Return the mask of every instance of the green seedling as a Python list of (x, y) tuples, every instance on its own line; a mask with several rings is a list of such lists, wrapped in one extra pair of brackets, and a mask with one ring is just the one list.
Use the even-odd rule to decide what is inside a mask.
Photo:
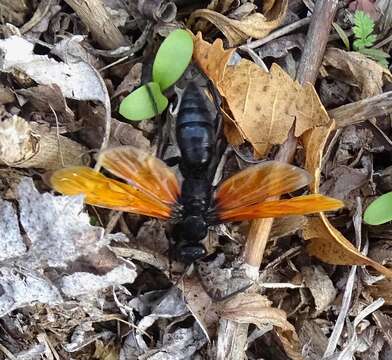
[(392, 191), (379, 197), (368, 206), (364, 214), (364, 219), (365, 223), (372, 225), (379, 225), (383, 224), (392, 220)]
[(193, 41), (191, 35), (185, 30), (179, 29), (172, 32), (162, 43), (157, 53), (153, 64), (152, 77), (153, 81), (140, 87), (124, 98), (120, 105), (119, 113), (126, 118), (133, 121), (138, 121), (148, 119), (160, 114), (165, 110), (168, 104), (168, 100), (162, 92), (174, 84), (183, 74), (187, 68), (191, 60), (193, 51)]
[[(377, 62), (384, 67), (388, 68), (388, 63), (386, 59), (390, 57), (388, 54), (381, 50), (373, 47), (375, 43), (376, 39), (376, 35), (374, 34), (374, 30), (375, 24), (373, 19), (369, 15), (362, 11), (356, 11), (354, 15), (354, 24), (353, 28), (354, 40), (352, 46), (353, 50), (359, 52)], [(334, 23), (333, 25), (338, 34), (348, 50), (350, 50), (350, 43), (348, 37), (345, 32), (338, 24)]]

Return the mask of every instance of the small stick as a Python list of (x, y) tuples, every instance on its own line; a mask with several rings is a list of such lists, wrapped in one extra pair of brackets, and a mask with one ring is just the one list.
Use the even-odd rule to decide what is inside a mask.
[[(337, 9), (338, 0), (318, 0), (315, 5), (305, 45), (297, 73), (297, 80), (301, 83), (309, 82), (314, 83), (317, 77), (328, 40), (328, 37), (332, 26), (332, 22)], [(244, 354), (246, 347), (248, 325), (232, 322), (228, 320), (221, 320), (219, 324), (217, 350), (217, 360), (239, 360), (244, 358)], [(263, 219), (252, 221), (251, 227), (248, 237), (244, 255), (245, 263), (258, 272), (263, 257), (263, 253), (273, 224), (273, 219)], [(297, 140), (291, 132), (286, 141), (281, 147), (276, 159), (282, 161), (290, 161), (292, 156), (292, 150), (296, 148)]]
[(297, 72), (297, 80), (302, 84), (309, 82), (314, 84), (317, 78), (328, 40), (331, 27), (337, 8), (338, 0), (319, 0), (316, 2), (306, 41)]
[(101, 0), (64, 0), (78, 15), (91, 32), (94, 38), (99, 44), (101, 46), (106, 49), (115, 49), (127, 44), (127, 42), (119, 30), (112, 21)]
[(392, 112), (392, 91), (390, 91), (371, 97), (349, 104), (347, 104), (331, 110), (327, 112), (331, 118), (335, 119), (337, 128), (340, 128), (359, 123), (374, 117), (391, 114)]
[[(5, 164), (11, 167), (22, 168), (38, 168), (48, 170), (53, 170), (61, 168), (65, 165), (68, 166), (76, 166), (85, 165), (88, 159), (83, 157), (87, 152), (87, 149), (78, 143), (66, 137), (59, 135), (56, 128), (50, 129), (44, 125), (27, 121), (16, 115), (13, 116), (3, 121), (0, 125), (0, 166)], [(62, 154), (61, 149), (68, 149)]]
[(261, 39), (250, 42), (238, 48), (242, 50), (247, 47), (248, 48), (253, 49), (261, 46), (271, 41), (288, 34), (300, 28), (309, 24), (311, 20), (310, 16), (303, 19), (302, 19), (283, 27), (271, 33), (267, 36)]

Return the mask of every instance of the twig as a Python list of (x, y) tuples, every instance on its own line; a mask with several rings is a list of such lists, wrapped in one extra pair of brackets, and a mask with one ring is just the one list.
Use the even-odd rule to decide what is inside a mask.
[(125, 45), (127, 42), (119, 30), (114, 24), (108, 14), (101, 0), (64, 0), (70, 6), (71, 6), (91, 32), (94, 38), (99, 44), (101, 46), (106, 49), (115, 49)]
[(12, 360), (17, 360), (17, 358), (4, 346), (0, 343), (0, 350), (6, 357), (7, 355), (7, 359)]
[(150, 34), (153, 27), (153, 23), (148, 21), (144, 28), (142, 33), (136, 41), (132, 45), (119, 47), (112, 50), (102, 50), (96, 49), (90, 46), (86, 45), (86, 47), (92, 54), (110, 58), (119, 58), (128, 57), (133, 55), (137, 52), (142, 49), (146, 42)]
[(293, 23), (279, 29), (273, 32), (267, 36), (262, 39), (257, 40), (249, 43), (245, 45), (239, 47), (239, 49), (244, 50), (242, 49), (246, 47), (252, 49), (262, 46), (271, 41), (288, 34), (300, 28), (309, 24), (311, 20), (310, 16), (305, 18), (297, 21)]
[(50, 0), (46, 2), (40, 2), (34, 14), (30, 20), (23, 25), (20, 29), (20, 34), (24, 34), (29, 31), (35, 26), (41, 22), (41, 21), (46, 15), (50, 9), (52, 5), (54, 5), (52, 0)]
[[(5, 164), (11, 167), (24, 168), (39, 168), (47, 170), (52, 170), (60, 168), (64, 166), (64, 164), (68, 166), (85, 165), (83, 157), (87, 149), (76, 142), (66, 137), (59, 135), (57, 129), (50, 129), (44, 125), (27, 121), (20, 117), (14, 115), (0, 124), (0, 164)], [(68, 149), (65, 153), (61, 153), (61, 149)]]
[[(352, 266), (347, 280), (345, 286), (345, 290), (343, 296), (341, 308), (338, 317), (331, 335), (328, 342), (327, 348), (324, 353), (323, 359), (330, 357), (334, 352), (338, 343), (340, 337), (350, 308), (352, 294), (356, 277), (356, 273), (357, 265)], [(355, 229), (356, 241), (356, 246), (360, 251), (361, 243), (361, 229), (362, 209), (362, 205), (359, 198), (357, 198), (357, 207), (355, 215), (354, 213), (353, 221)]]
[[(105, 130), (100, 149), (100, 153), (108, 146), (110, 138), (112, 117), (111, 116), (111, 104), (109, 94), (104, 80), (99, 71), (95, 67), (88, 63), (87, 63), (95, 74), (100, 83), (102, 90), (104, 94), (104, 99), (102, 102), (104, 106), (105, 112)], [(96, 171), (100, 171), (100, 165), (101, 164), (97, 163), (94, 168)]]
[(123, 212), (121, 211), (116, 211), (114, 210), (110, 212), (109, 217), (109, 221), (105, 229), (105, 235), (110, 234), (113, 230), (114, 228), (117, 224), (123, 214)]
[[(304, 49), (297, 74), (297, 80), (301, 83), (309, 82), (314, 83), (318, 75), (319, 69), (325, 50), (332, 24), (333, 19), (337, 9), (338, 0), (318, 0), (313, 13)], [(221, 320), (219, 325), (217, 351), (217, 358), (223, 360), (239, 360), (244, 358), (244, 353), (246, 346), (248, 325), (235, 323), (227, 320)], [(249, 265), (258, 272), (261, 262), (266, 244), (272, 227), (273, 219), (261, 219), (253, 221), (251, 227), (246, 246), (244, 255), (245, 263)], [(289, 162), (290, 161), (297, 143), (297, 139), (293, 136), (291, 131), (285, 144), (282, 145), (277, 156), (277, 160)]]
[(54, 115), (56, 123), (56, 134), (58, 141), (58, 147), (59, 155), (61, 162), (62, 166), (65, 167), (64, 159), (61, 145), (59, 128), (59, 124), (58, 117), (56, 112), (50, 103), (48, 104), (51, 110)]
[(315, 5), (315, 6), (306, 41), (297, 72), (297, 80), (302, 84), (309, 82), (314, 84), (317, 78), (328, 40), (331, 27), (337, 8), (338, 0), (318, 0)]
[(336, 126), (340, 128), (362, 122), (374, 117), (391, 114), (392, 112), (392, 90), (378, 95), (333, 109), (328, 112), (329, 116), (336, 120)]

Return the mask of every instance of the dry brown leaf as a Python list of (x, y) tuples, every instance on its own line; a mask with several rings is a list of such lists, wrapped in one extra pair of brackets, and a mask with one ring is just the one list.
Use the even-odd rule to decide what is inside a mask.
[(211, 44), (204, 40), (203, 40), (201, 32), (198, 32), (196, 36), (194, 36), (194, 45), (193, 58), (198, 67), (208, 76), (220, 92), (219, 85), (223, 78), (227, 65), (229, 61), (236, 49), (229, 49), (225, 50), (223, 47), (223, 42), (221, 39), (217, 39)]
[[(208, 4), (207, 9), (215, 11), (219, 13), (224, 14), (229, 10), (232, 5), (234, 1), (235, 0), (213, 0)], [(200, 19), (195, 23), (194, 28), (194, 29), (198, 31), (202, 31), (203, 33), (208, 31), (208, 25), (211, 25), (208, 21), (204, 19)]]
[(218, 39), (212, 44), (203, 40), (200, 32), (194, 39), (194, 52), (193, 56), (196, 63), (211, 80), (226, 101), (228, 109), (224, 109), (225, 119), (225, 134), (231, 144), (238, 145), (246, 138), (254, 147), (260, 157), (269, 149), (272, 144), (281, 144), (286, 140), (288, 132), (295, 119), (296, 123), (295, 135), (299, 136), (309, 129), (327, 124), (330, 120), (312, 85), (308, 84), (301, 86), (298, 82), (294, 81), (277, 65), (273, 64), (269, 73), (265, 72), (252, 62), (244, 59), (236, 65), (227, 65), (235, 49), (224, 50), (222, 41)]
[[(305, 240), (310, 240), (310, 244), (306, 247), (311, 256), (312, 255), (327, 263), (338, 265), (353, 265), (370, 266), (386, 276), (392, 279), (392, 271), (373, 260), (361, 254), (349, 240), (347, 239), (335, 228), (332, 225), (324, 214), (320, 213), (318, 217), (309, 217), (303, 231), (303, 236)], [(334, 126), (333, 120), (328, 126), (312, 129), (305, 133), (302, 138), (305, 148), (305, 153), (306, 157), (305, 164), (305, 168), (314, 176), (314, 180), (310, 187), (312, 192), (318, 193), (319, 191), (322, 156), (326, 142)]]
[(276, 0), (272, 8), (264, 15), (260, 13), (254, 13), (240, 20), (231, 19), (220, 13), (209, 9), (201, 9), (197, 10), (192, 13), (188, 23), (189, 26), (194, 23), (195, 19), (200, 17), (209, 21), (212, 23), (222, 32), (229, 42), (229, 46), (234, 46), (240, 44), (251, 37), (258, 39), (265, 37), (281, 23), (287, 11), (288, 4), (288, 0)]
[(361, 94), (360, 96), (362, 99), (380, 94), (382, 91), (382, 87), (385, 82), (392, 82), (392, 76), (390, 72), (379, 64), (360, 53), (356, 52), (350, 52), (335, 48), (329, 48), (326, 52), (323, 61), (324, 66), (334, 68), (334, 73), (339, 72), (335, 74), (339, 79), (344, 81), (346, 79), (349, 84), (355, 83), (361, 90)]
[(274, 0), (264, 0), (263, 3), (263, 13), (266, 13), (270, 11), (273, 7), (276, 1)]
[(309, 290), (313, 297), (315, 306), (315, 312), (312, 317), (317, 317), (329, 307), (335, 299), (337, 294), (337, 290), (335, 288), (333, 283), (328, 275), (325, 271), (321, 266), (306, 266), (301, 269), (301, 273), (303, 277), (305, 285)]
[(291, 359), (296, 360), (302, 359), (299, 350), (299, 340), (293, 325), (288, 322), (286, 312), (280, 309), (271, 307), (272, 302), (260, 294), (250, 293), (241, 293), (224, 303), (220, 311), (221, 317), (225, 319), (240, 323), (251, 323), (260, 328), (266, 325), (272, 325), (278, 328), (277, 331), (287, 354)]
[(388, 279), (387, 279), (376, 283), (375, 284), (368, 287), (367, 288), (372, 296), (375, 298), (382, 297), (388, 305), (392, 305), (392, 281)]
[(224, 303), (222, 310), (220, 312), (222, 318), (240, 323), (252, 323), (261, 328), (268, 323), (286, 330), (295, 331), (294, 327), (287, 320), (285, 311), (271, 307), (272, 302), (265, 297), (259, 294), (249, 293), (241, 293)]
[(286, 236), (291, 235), (301, 229), (307, 221), (305, 216), (300, 215), (298, 216), (291, 216), (280, 218), (274, 219), (273, 225), (270, 234), (270, 241)]
[(303, 358), (302, 353), (301, 345), (299, 341), (299, 338), (296, 332), (289, 331), (285, 331), (278, 328), (276, 331), (277, 334), (285, 351), (287, 356), (292, 360), (304, 360), (304, 356)]
[(243, 59), (238, 65), (227, 66), (223, 79), (218, 88), (226, 100), (238, 129), (245, 139), (253, 145), (258, 154), (262, 157), (272, 144), (280, 144), (284, 142), (292, 125), (296, 120), (295, 136), (300, 136), (308, 129), (327, 124), (330, 120), (326, 111), (321, 103), (313, 86), (309, 83), (302, 86), (297, 82), (292, 80), (278, 65), (273, 64), (269, 73), (263, 71), (253, 62)]
[(312, 192), (318, 193), (320, 185), (320, 177), (321, 171), (320, 167), (322, 162), (323, 150), (330, 134), (335, 127), (335, 122), (333, 119), (328, 126), (317, 127), (309, 130), (304, 133), (301, 138), (305, 148), (305, 169), (309, 171), (313, 176), (313, 180), (309, 187)]
[(320, 212), (320, 217), (309, 218), (307, 224), (304, 229), (304, 239), (310, 240), (310, 244), (306, 247), (311, 255), (316, 257), (325, 262), (337, 265), (351, 265), (370, 266), (384, 275), (392, 279), (392, 270), (387, 268), (373, 260), (361, 254), (350, 241), (345, 238), (337, 229), (333, 227), (324, 214)]
[(213, 304), (212, 300), (202, 286), (200, 282), (197, 278), (184, 278), (183, 282), (180, 283), (179, 287), (183, 292), (186, 302), (188, 308), (207, 336), (212, 336), (216, 331), (216, 326), (218, 321), (218, 317)]

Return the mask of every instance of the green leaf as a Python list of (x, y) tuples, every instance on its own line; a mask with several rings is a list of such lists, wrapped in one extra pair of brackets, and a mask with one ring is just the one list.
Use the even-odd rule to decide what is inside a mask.
[(362, 11), (356, 11), (354, 17), (354, 22), (355, 26), (353, 27), (353, 31), (356, 38), (363, 39), (364, 39), (368, 36), (373, 33), (374, 28), (375, 24), (372, 18), (364, 12)]
[(168, 104), (168, 100), (162, 93), (158, 83), (150, 82), (134, 91), (125, 98), (122, 101), (119, 108), (119, 113), (126, 118), (133, 121), (138, 121), (151, 118), (163, 112), (166, 108)]
[(376, 37), (375, 35), (370, 35), (365, 39), (358, 39), (354, 41), (353, 45), (354, 49), (359, 50), (364, 49), (362, 48), (370, 47), (374, 44)]
[(376, 35), (372, 35), (374, 28), (375, 24), (372, 18), (363, 11), (355, 11), (354, 22), (355, 26), (353, 27), (353, 31), (356, 39), (353, 44), (355, 49), (360, 49), (366, 47), (371, 47), (374, 43), (376, 39)]
[(343, 42), (345, 46), (348, 51), (350, 50), (350, 44), (349, 39), (347, 35), (344, 30), (340, 27), (340, 25), (334, 22), (332, 24), (334, 28), (338, 34), (340, 38)]
[(367, 224), (374, 225), (378, 225), (383, 224), (392, 220), (392, 191), (381, 196), (371, 203), (366, 210), (364, 214), (364, 220)]
[(382, 66), (388, 69), (388, 63), (387, 58), (391, 58), (389, 54), (379, 49), (373, 48), (366, 49), (362, 49), (358, 50), (359, 52), (372, 59), (376, 61)]
[(193, 50), (193, 41), (191, 35), (186, 30), (178, 29), (169, 34), (169, 35), (162, 43), (157, 53), (154, 61), (152, 75), (153, 81), (159, 83), (162, 91), (165, 90), (176, 82), (183, 74), (191, 61)]

